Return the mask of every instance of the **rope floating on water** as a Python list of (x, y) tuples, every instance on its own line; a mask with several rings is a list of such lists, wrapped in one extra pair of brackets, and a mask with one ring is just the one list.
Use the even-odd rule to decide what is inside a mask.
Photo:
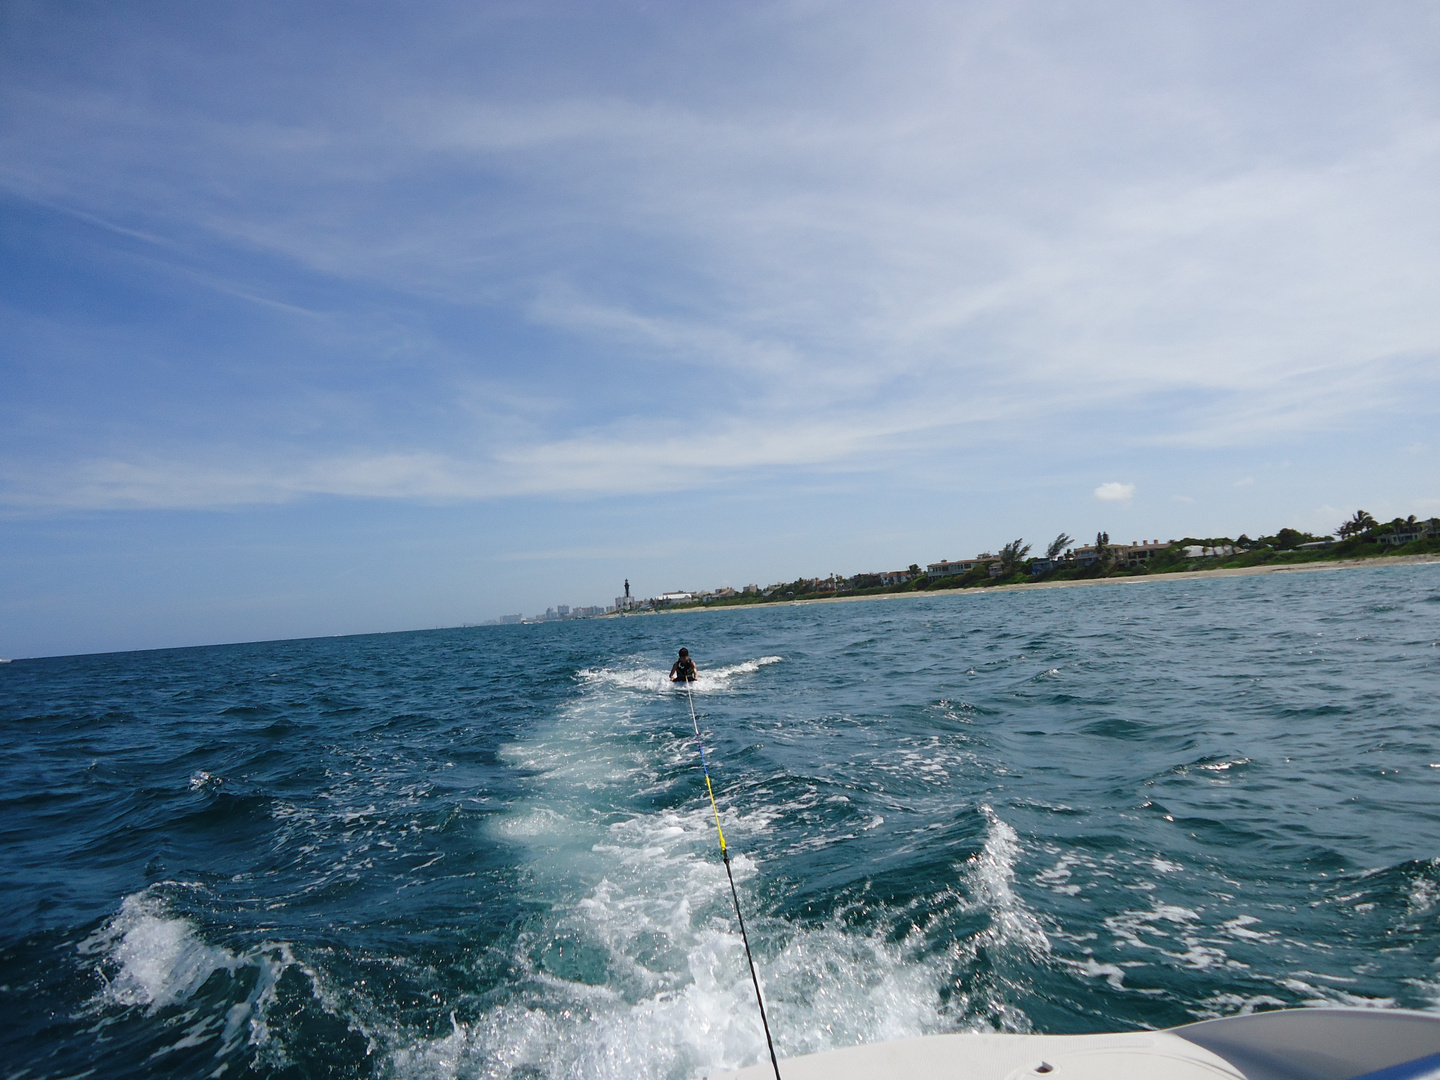
[(721, 825), (698, 722), (693, 700), (691, 680), (685, 680), (688, 701), (707, 790), (712, 807), (722, 859), (726, 869), (735, 910), (747, 958), (772, 1065), (777, 1080), (782, 1080), (760, 988), (752, 952), (750, 947), (731, 867), (728, 849)]

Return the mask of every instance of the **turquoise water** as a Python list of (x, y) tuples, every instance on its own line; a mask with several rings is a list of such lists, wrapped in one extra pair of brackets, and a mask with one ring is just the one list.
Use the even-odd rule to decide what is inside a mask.
[(1435, 1007), (1440, 1003), (1440, 707), (1440, 566), (1412, 566), (999, 594), (972, 594), (22, 661), (0, 668), (0, 712), (8, 747), (0, 792), (0, 1053), (7, 1077), (132, 1076), (687, 1077), (762, 1060), (765, 1051), (704, 796), (686, 701), (663, 681), (676, 646), (688, 645), (703, 671), (695, 699), (781, 1055), (926, 1032), (974, 1028), (1074, 1032), (1159, 1026), (1285, 1004)]

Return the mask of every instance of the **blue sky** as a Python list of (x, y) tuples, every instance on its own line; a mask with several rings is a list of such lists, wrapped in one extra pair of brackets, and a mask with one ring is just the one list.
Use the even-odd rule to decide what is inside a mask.
[(1360, 506), (1379, 516), (1440, 513), (1435, 426), (1440, 389), (1440, 5), (1433, 3), (957, 4), (3, 3), (0, 21), (0, 655), (32, 655), (437, 626), (612, 599), (627, 576), (639, 594), (957, 559), (1013, 539), (1108, 531), (1119, 540), (1331, 528)]

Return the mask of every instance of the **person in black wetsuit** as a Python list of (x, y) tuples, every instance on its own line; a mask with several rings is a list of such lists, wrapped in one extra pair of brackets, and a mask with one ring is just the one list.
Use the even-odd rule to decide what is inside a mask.
[(670, 681), (675, 682), (694, 682), (698, 678), (696, 667), (689, 655), (688, 649), (681, 647), (679, 651), (679, 655), (670, 672)]

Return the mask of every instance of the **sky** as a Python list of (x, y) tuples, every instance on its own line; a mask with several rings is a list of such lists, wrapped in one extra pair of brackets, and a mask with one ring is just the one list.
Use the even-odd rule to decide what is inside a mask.
[(1440, 4), (1433, 2), (965, 3), (320, 3), (0, 0), (0, 656), (46, 655), (459, 625), (555, 605), (611, 603), (628, 577), (636, 595), (881, 570), (1106, 529), (1115, 541), (1271, 533), (1285, 525), (1325, 534), (1360, 507), (1382, 519), (1440, 511)]

